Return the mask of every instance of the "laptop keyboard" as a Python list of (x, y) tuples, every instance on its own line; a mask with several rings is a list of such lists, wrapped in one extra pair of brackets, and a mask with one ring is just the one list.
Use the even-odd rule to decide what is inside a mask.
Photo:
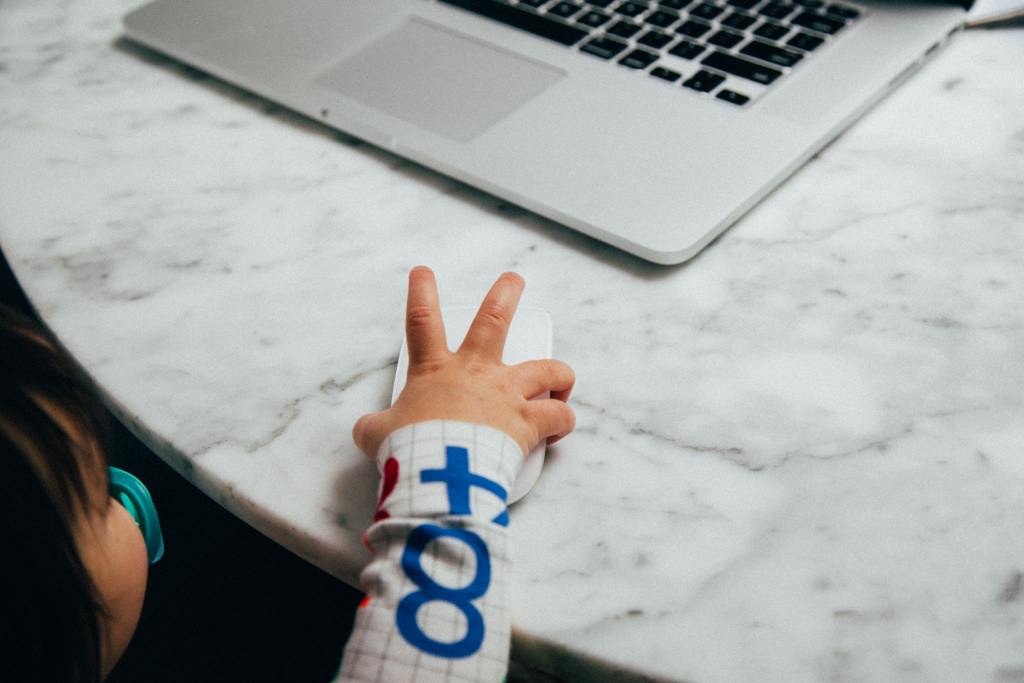
[(654, 79), (737, 106), (749, 105), (864, 14), (864, 9), (851, 3), (820, 0), (511, 0), (439, 0), (445, 4), (455, 6), (561, 44), (578, 51), (649, 75)]

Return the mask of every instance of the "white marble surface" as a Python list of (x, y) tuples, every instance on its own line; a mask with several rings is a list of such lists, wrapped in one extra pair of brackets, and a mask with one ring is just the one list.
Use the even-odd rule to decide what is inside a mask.
[(1024, 681), (1024, 31), (967, 33), (693, 262), (677, 269), (652, 266), (119, 42), (119, 20), (138, 0), (8, 0), (0, 6), (0, 244), (36, 307), (134, 428), (194, 484), (271, 537), (349, 582), (367, 558), (357, 539), (371, 516), (377, 474), (348, 438), (356, 416), (386, 406), (400, 339), (406, 270), (419, 262), (435, 268), (446, 304), (475, 303), (499, 271), (516, 268), (529, 282), (524, 301), (553, 313), (556, 353), (578, 371), (576, 434), (551, 450), (542, 482), (511, 514), (518, 547), (515, 595), (516, 657), (578, 681), (627, 672), (664, 681)]

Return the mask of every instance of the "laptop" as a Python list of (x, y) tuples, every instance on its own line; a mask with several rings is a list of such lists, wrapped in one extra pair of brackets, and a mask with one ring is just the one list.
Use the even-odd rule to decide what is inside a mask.
[(126, 33), (132, 39), (303, 114), (659, 265), (681, 263), (693, 257), (932, 55), (965, 22), (966, 8), (960, 3), (907, 0), (156, 0), (125, 16)]

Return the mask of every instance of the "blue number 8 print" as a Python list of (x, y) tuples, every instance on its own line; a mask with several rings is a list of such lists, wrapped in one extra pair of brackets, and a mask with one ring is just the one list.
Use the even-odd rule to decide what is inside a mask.
[[(420, 590), (410, 593), (399, 602), (396, 617), (396, 625), (401, 635), (413, 646), (435, 656), (453, 659), (471, 656), (479, 650), (483, 642), (485, 630), (483, 617), (471, 601), (483, 596), (489, 586), (491, 569), (489, 554), (484, 541), (472, 531), (456, 528), (445, 528), (430, 524), (422, 524), (410, 533), (400, 561), (404, 572)], [(476, 557), (476, 574), (467, 586), (453, 589), (437, 584), (423, 569), (421, 559), (423, 551), (430, 542), (446, 536), (460, 540), (470, 547)], [(421, 607), (432, 600), (450, 603), (465, 616), (467, 623), (466, 634), (460, 641), (449, 643), (436, 640), (424, 633), (417, 622), (416, 616)]]

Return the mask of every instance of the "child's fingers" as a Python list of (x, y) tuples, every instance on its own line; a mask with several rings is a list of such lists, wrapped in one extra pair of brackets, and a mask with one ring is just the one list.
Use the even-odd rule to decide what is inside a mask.
[(575, 374), (571, 367), (561, 361), (550, 359), (527, 361), (513, 366), (516, 388), (525, 398), (532, 398), (550, 391), (552, 397), (563, 401), (567, 400), (575, 381)]
[[(564, 402), (553, 398), (530, 401), (525, 409), (526, 419), (535, 426), (540, 439), (548, 439), (548, 443), (552, 443), (556, 440), (570, 433), (575, 428), (575, 418), (573, 410)], [(548, 437), (556, 437), (554, 440)]]
[(479, 309), (460, 349), (495, 363), (501, 362), (505, 342), (509, 328), (525, 284), (524, 280), (517, 274), (508, 272), (501, 275), (493, 285), (485, 297)]
[(410, 270), (406, 314), (406, 332), (410, 366), (444, 357), (448, 352), (444, 327), (434, 275), (430, 269), (424, 266), (419, 266)]
[(573, 385), (568, 388), (563, 390), (557, 390), (551, 392), (550, 398), (563, 402), (568, 402), (570, 396), (573, 389)]

